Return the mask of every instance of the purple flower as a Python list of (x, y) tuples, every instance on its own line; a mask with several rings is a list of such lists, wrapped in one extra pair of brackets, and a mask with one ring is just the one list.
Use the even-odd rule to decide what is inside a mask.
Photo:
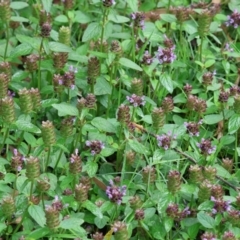
[(171, 133), (167, 133), (169, 134), (157, 135), (158, 146), (159, 146), (165, 149), (166, 150), (170, 148), (172, 140), (177, 138), (175, 137), (177, 136), (172, 136)]
[(212, 196), (211, 199), (212, 202), (214, 202), (214, 206), (212, 210), (212, 213), (215, 214), (220, 213), (231, 210), (231, 206), (230, 203), (232, 202), (228, 201), (225, 201), (221, 199), (217, 199)]
[(111, 179), (109, 183), (110, 185), (111, 186), (107, 186), (106, 193), (109, 199), (114, 202), (118, 204), (119, 205), (120, 205), (122, 201), (122, 197), (126, 195), (126, 188), (125, 184), (124, 186), (119, 186), (121, 187), (114, 185), (114, 184), (112, 180)]
[(211, 141), (207, 139), (202, 138), (201, 142), (196, 144), (198, 145), (197, 146), (200, 150), (202, 154), (207, 155), (211, 155), (216, 149), (216, 147), (214, 146), (212, 146)]
[(138, 96), (135, 94), (130, 95), (132, 96), (127, 96), (126, 99), (135, 107), (142, 106), (140, 105), (144, 106), (145, 104), (145, 100), (144, 102), (145, 97), (143, 96)]
[(224, 51), (226, 51), (233, 52), (233, 48), (231, 48), (229, 43), (226, 43), (224, 47)]
[(89, 147), (91, 151), (91, 154), (94, 155), (98, 154), (102, 151), (101, 150), (105, 148), (105, 146), (103, 142), (98, 140), (87, 140), (89, 141), (85, 141), (87, 142), (85, 143), (87, 147)]
[(199, 128), (202, 123), (202, 121), (201, 119), (198, 123), (190, 122), (189, 123), (185, 122), (184, 125), (186, 127), (187, 131), (188, 132), (190, 136), (199, 136)]
[(235, 11), (229, 16), (228, 17), (228, 21), (227, 19), (226, 26), (230, 27), (228, 26), (234, 26), (232, 27), (237, 28), (240, 24), (240, 14), (237, 10), (233, 10)]
[(69, 71), (75, 73), (79, 72), (78, 71), (77, 68), (76, 68), (71, 65), (69, 67)]
[(143, 29), (145, 24), (144, 19), (145, 19), (145, 15), (141, 12), (135, 12), (137, 13), (132, 13), (130, 16), (133, 21), (133, 22), (132, 26), (134, 27)]
[(171, 63), (176, 59), (176, 55), (174, 53), (175, 46), (174, 45), (171, 47), (163, 48), (159, 47), (157, 52), (156, 55), (157, 58), (160, 64)]

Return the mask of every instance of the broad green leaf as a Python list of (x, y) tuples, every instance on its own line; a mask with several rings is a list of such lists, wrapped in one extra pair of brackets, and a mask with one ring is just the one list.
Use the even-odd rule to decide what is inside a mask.
[(164, 88), (170, 93), (174, 92), (173, 91), (173, 82), (171, 78), (168, 74), (164, 73), (160, 76), (160, 81)]
[(34, 49), (39, 50), (41, 42), (41, 38), (33, 38), (25, 35), (17, 34), (16, 33), (16, 38), (22, 43), (26, 43), (31, 45)]
[(236, 114), (234, 114), (234, 116), (233, 114), (229, 120), (228, 124), (228, 128), (229, 134), (232, 134), (236, 132), (240, 127), (240, 115)]
[(176, 22), (177, 20), (176, 16), (172, 14), (162, 14), (161, 13), (160, 18), (166, 22), (173, 23), (171, 22)]
[(42, 227), (40, 228), (39, 228), (33, 231), (28, 235), (28, 239), (30, 240), (31, 239), (38, 239), (42, 238), (47, 235), (50, 231), (51, 230), (47, 227)]
[(71, 218), (66, 219), (61, 222), (60, 227), (64, 229), (73, 229), (80, 226), (84, 221), (83, 219), (70, 217)]
[(94, 161), (92, 160), (88, 160), (85, 166), (84, 167), (84, 171), (86, 168), (87, 174), (88, 172), (89, 177), (94, 177), (97, 172), (98, 168), (98, 164)]
[(46, 12), (50, 12), (51, 11), (52, 1), (53, 0), (42, 0), (43, 7)]
[(112, 21), (116, 23), (124, 23), (130, 21), (130, 19), (124, 16), (117, 15), (113, 14), (111, 14), (108, 16), (108, 20)]
[(115, 133), (116, 131), (116, 127), (107, 119), (99, 117), (94, 118), (91, 122), (91, 124), (97, 128), (98, 128), (99, 132), (100, 131)]
[(236, 136), (227, 135), (223, 136), (220, 140), (220, 143), (223, 145), (228, 145), (234, 142), (235, 141), (235, 137)]
[(28, 212), (33, 219), (42, 227), (44, 227), (44, 226), (46, 222), (45, 214), (42, 208), (43, 207), (41, 207), (37, 205), (30, 205), (28, 209)]
[(68, 103), (63, 102), (59, 104), (52, 104), (52, 107), (58, 110), (58, 115), (61, 116), (78, 116), (78, 112), (79, 113), (77, 108)]
[(15, 1), (17, 2), (12, 2), (10, 3), (10, 7), (15, 10), (19, 10), (25, 8), (29, 6), (28, 3), (19, 1)]
[(11, 58), (15, 58), (20, 56), (27, 55), (31, 53), (33, 49), (32, 46), (27, 43), (23, 43), (19, 45), (11, 51), (10, 56)]
[(24, 132), (24, 139), (30, 146), (34, 146), (35, 145), (37, 140), (36, 139), (32, 134), (28, 132)]
[(30, 74), (28, 72), (24, 71), (18, 71), (12, 75), (11, 83), (13, 81), (20, 82), (21, 80), (26, 79), (26, 77)]
[(109, 219), (107, 216), (103, 216), (102, 218), (96, 217), (95, 216), (94, 222), (98, 229), (101, 229), (106, 226), (107, 223)]
[(6, 223), (2, 222), (1, 224), (0, 222), (0, 232), (1, 234), (3, 230), (7, 228), (7, 227)]
[(210, 59), (206, 61), (204, 65), (206, 67), (204, 68), (209, 68), (211, 66), (215, 63), (215, 60), (214, 59)]
[(67, 16), (63, 15), (58, 15), (54, 20), (58, 22), (64, 23), (68, 23), (68, 19)]
[(133, 12), (137, 12), (138, 10), (138, 0), (127, 0), (127, 2), (129, 6)]
[(83, 24), (88, 23), (92, 21), (92, 18), (88, 15), (86, 15), (88, 14), (81, 11), (75, 11), (75, 15), (74, 22), (82, 23)]
[(223, 116), (220, 114), (210, 114), (212, 115), (208, 115), (204, 116), (203, 120), (205, 124), (206, 123), (208, 125), (215, 124), (223, 120)]
[(23, 120), (17, 120), (15, 124), (19, 130), (28, 132), (37, 133), (41, 133), (41, 131), (38, 127), (31, 123)]
[(142, 154), (148, 154), (149, 152), (147, 148), (142, 144), (140, 143), (136, 140), (129, 139), (128, 142), (130, 147), (136, 152)]
[(165, 218), (164, 222), (164, 226), (167, 233), (168, 232), (172, 229), (174, 221), (173, 223), (173, 219), (168, 217), (169, 218)]
[(11, 21), (20, 22), (29, 22), (29, 19), (23, 17), (17, 16), (12, 16), (11, 19)]
[(50, 107), (54, 104), (58, 102), (59, 100), (60, 99), (52, 98), (50, 99), (46, 99), (41, 101), (41, 104), (43, 108)]
[(142, 68), (138, 65), (132, 61), (126, 58), (123, 58), (123, 57), (119, 59), (119, 62), (122, 66), (133, 69), (138, 71), (142, 71)]
[(82, 207), (87, 209), (88, 210), (97, 217), (99, 218), (103, 218), (103, 215), (99, 207), (98, 208), (95, 204), (88, 200), (86, 200), (82, 205)]
[(100, 35), (102, 27), (101, 29), (101, 27), (99, 23), (97, 22), (93, 22), (89, 24), (85, 30), (83, 35), (82, 40), (84, 42), (86, 42), (92, 39), (96, 38)]
[(201, 213), (200, 211), (197, 215), (197, 218), (199, 222), (203, 227), (211, 229), (215, 227), (215, 223), (214, 218), (213, 218), (209, 215), (206, 213), (201, 211)]
[(72, 49), (68, 46), (64, 44), (57, 42), (49, 42), (49, 47), (51, 51), (56, 52), (72, 52)]
[(214, 166), (217, 170), (217, 175), (219, 176), (227, 179), (231, 178), (231, 174), (224, 168), (221, 166), (217, 164), (214, 165)]

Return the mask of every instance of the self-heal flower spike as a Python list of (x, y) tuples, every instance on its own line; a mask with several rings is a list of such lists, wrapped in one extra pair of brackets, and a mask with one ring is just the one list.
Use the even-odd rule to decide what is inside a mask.
[(215, 153), (216, 147), (214, 146), (212, 146), (211, 141), (207, 139), (202, 138), (201, 142), (197, 144), (197, 146), (200, 150), (200, 152), (204, 155), (211, 155), (214, 151)]
[(229, 231), (228, 231), (224, 232), (224, 233), (222, 237), (222, 240), (237, 240), (237, 239), (233, 233)]
[(95, 155), (100, 153), (102, 149), (106, 148), (105, 147), (104, 143), (102, 141), (96, 140), (88, 140), (87, 142), (86, 140), (86, 145), (89, 149), (90, 148), (92, 156), (93, 155)]
[(128, 96), (126, 97), (127, 99), (130, 103), (131, 104), (135, 107), (142, 106), (146, 105), (145, 104), (145, 100), (144, 102), (145, 97), (143, 96), (138, 96), (135, 94), (130, 95), (132, 96)]
[(56, 141), (55, 133), (53, 123), (51, 121), (47, 120), (48, 121), (43, 121), (42, 124), (42, 135), (43, 141), (45, 145), (45, 146), (49, 147), (53, 145)]
[(200, 184), (198, 194), (198, 199), (201, 203), (202, 202), (209, 199), (211, 195), (211, 189), (212, 187), (211, 183), (207, 180), (205, 180)]
[(89, 188), (85, 185), (81, 183), (77, 184), (75, 186), (75, 196), (76, 202), (77, 200), (80, 204), (81, 203), (85, 202), (88, 198), (88, 194)]
[(64, 137), (68, 137), (72, 135), (73, 133), (73, 129), (74, 129), (73, 127), (74, 119), (73, 117), (69, 117), (64, 119), (61, 121), (61, 127), (60, 131), (62, 136)]
[(173, 111), (174, 107), (174, 102), (172, 96), (168, 96), (164, 98), (162, 102), (162, 107), (165, 112), (165, 113), (169, 113)]
[(48, 38), (50, 36), (51, 28), (52, 30), (51, 25), (49, 22), (46, 22), (42, 24), (41, 27), (41, 37), (46, 38)]
[(190, 136), (199, 136), (199, 130), (200, 126), (202, 123), (202, 121), (200, 121), (196, 123), (192, 122), (187, 122), (189, 123), (185, 122), (184, 124), (186, 128), (188, 133), (189, 133)]
[(103, 6), (108, 8), (116, 4), (115, 0), (102, 0), (103, 4)]
[(109, 199), (113, 202), (118, 203), (116, 204), (120, 205), (122, 201), (122, 197), (126, 195), (126, 188), (125, 184), (124, 186), (119, 186), (121, 187), (114, 185), (114, 184), (112, 180), (110, 182), (110, 186), (107, 186), (106, 191), (106, 193)]
[(170, 132), (167, 134), (157, 135), (156, 138), (158, 142), (158, 146), (164, 148), (166, 150), (168, 150), (170, 148), (172, 140), (176, 139), (176, 138), (175, 134), (173, 137), (172, 134)]
[(10, 124), (12, 124), (15, 120), (16, 117), (15, 116), (14, 102), (12, 97), (8, 96), (4, 98), (1, 101), (1, 113), (3, 118), (5, 122), (5, 123)]
[(69, 27), (62, 26), (59, 30), (59, 42), (64, 44), (68, 46), (70, 45), (71, 31)]
[(13, 150), (13, 155), (11, 159), (11, 166), (13, 170), (17, 172), (22, 170), (23, 163), (24, 159), (23, 155), (16, 149)]
[(32, 103), (32, 107), (34, 112), (38, 112), (41, 108), (41, 96), (38, 88), (31, 88), (29, 91), (31, 97)]
[(58, 53), (53, 53), (53, 63), (54, 67), (58, 69), (59, 70), (63, 68), (64, 68), (65, 65), (67, 61), (68, 57), (68, 53), (60, 52), (56, 52)]
[(206, 232), (202, 235), (201, 236), (201, 240), (217, 240), (217, 238), (215, 234), (210, 232)]
[(127, 225), (125, 223), (120, 221), (117, 221), (113, 223), (112, 227), (113, 233), (114, 231), (114, 236), (115, 240), (126, 240), (130, 239), (128, 237)]
[(212, 202), (214, 202), (214, 206), (212, 210), (212, 212), (213, 214), (222, 213), (230, 210), (231, 208), (230, 201), (225, 201), (222, 199), (217, 199), (212, 196), (211, 199)]
[(122, 104), (121, 104), (118, 109), (117, 115), (117, 119), (120, 123), (124, 125), (128, 125), (130, 122), (130, 110), (129, 106)]
[(100, 69), (101, 71), (100, 66), (101, 68), (100, 63), (100, 62), (98, 58), (96, 57), (91, 57), (90, 59), (89, 57), (88, 64), (88, 71), (87, 69), (88, 77), (88, 84), (95, 84), (96, 82), (97, 77), (100, 75)]
[(149, 65), (151, 65), (153, 61), (153, 57), (149, 54), (149, 51), (145, 51), (145, 52), (142, 59), (142, 64)]
[(221, 185), (215, 184), (213, 186), (212, 184), (211, 191), (211, 196), (215, 198), (216, 199), (223, 199), (224, 193), (224, 191)]
[(39, 177), (40, 175), (40, 166), (39, 159), (36, 157), (30, 156), (28, 159), (27, 157), (25, 161), (26, 165), (26, 176), (27, 176), (29, 180), (33, 180)]
[(134, 210), (138, 209), (142, 207), (143, 203), (139, 196), (137, 195), (134, 196), (129, 199), (129, 201), (131, 208), (135, 209)]
[(176, 61), (176, 56), (174, 52), (175, 46), (174, 46), (170, 48), (169, 47), (165, 48), (159, 47), (158, 50), (156, 54), (156, 58), (157, 58), (160, 64), (167, 64), (172, 63), (175, 59)]
[(73, 8), (74, 4), (74, 0), (62, 0), (63, 4), (65, 9), (69, 10)]
[(10, 21), (11, 15), (10, 0), (1, 0), (0, 3), (0, 15), (3, 22), (7, 22)]
[(228, 93), (230, 92), (225, 91), (221, 91), (219, 95), (219, 100), (218, 98), (219, 102), (224, 103), (226, 103), (228, 100), (230, 94)]
[(4, 216), (7, 218), (12, 217), (13, 213), (14, 215), (15, 209), (15, 204), (14, 200), (12, 196), (7, 196), (3, 198), (2, 202), (1, 207), (3, 213), (3, 217)]
[(69, 169), (70, 173), (75, 174), (77, 174), (81, 172), (82, 168), (82, 162), (80, 156), (78, 154), (78, 150), (77, 148), (73, 154), (72, 153), (70, 158)]
[(156, 179), (156, 169), (154, 167), (147, 165), (149, 166), (144, 167), (142, 171), (143, 182), (147, 184), (150, 183), (154, 183)]
[(26, 68), (29, 72), (33, 72), (37, 70), (38, 68), (38, 66), (37, 61), (39, 60), (39, 56), (35, 54), (32, 54), (26, 57)]
[(168, 191), (172, 193), (173, 194), (177, 193), (180, 189), (181, 185), (181, 176), (180, 172), (179, 172), (175, 170), (171, 170), (168, 175), (167, 177), (168, 181), (167, 184)]
[(155, 130), (157, 130), (162, 127), (163, 127), (163, 126), (165, 122), (165, 114), (164, 110), (160, 107), (161, 108), (154, 108), (151, 114), (152, 120), (152, 125)]
[(221, 164), (222, 167), (226, 169), (229, 173), (231, 173), (233, 169), (233, 160), (228, 158), (223, 158)]
[(46, 222), (47, 227), (51, 229), (56, 229), (60, 224), (60, 219), (59, 221), (60, 214), (59, 212), (55, 207), (51, 206), (46, 206), (45, 210)]
[(96, 97), (95, 95), (90, 93), (91, 94), (87, 94), (86, 99), (85, 97), (86, 103), (85, 105), (86, 107), (92, 109), (90, 108), (95, 108), (96, 102), (97, 102)]
[(9, 80), (7, 74), (3, 73), (0, 73), (0, 98), (3, 98), (7, 96), (8, 94), (8, 88)]
[(19, 102), (21, 109), (24, 114), (28, 114), (32, 112), (33, 108), (33, 106), (30, 92), (26, 88), (22, 88), (24, 89), (19, 90), (18, 95), (19, 93)]
[(133, 13), (131, 14), (131, 18), (133, 21), (133, 27), (138, 28), (139, 28), (143, 29), (145, 24), (144, 21), (145, 17), (144, 13), (140, 12), (135, 12), (137, 13)]
[(143, 94), (143, 81), (140, 79), (136, 79), (136, 78), (132, 80), (131, 85), (131, 91), (132, 93), (137, 95), (138, 96), (142, 96)]
[(37, 180), (37, 187), (36, 187), (38, 191), (42, 193), (47, 191), (49, 190), (51, 186), (48, 178), (44, 177), (45, 178), (41, 178)]
[(240, 13), (236, 10), (234, 10), (232, 14), (228, 16), (228, 19), (226, 23), (226, 26), (229, 26), (227, 27), (231, 26), (235, 28), (239, 28), (238, 27), (240, 24)]
[(202, 168), (200, 166), (196, 165), (191, 165), (189, 169), (189, 177), (191, 181), (191, 182), (195, 184), (200, 183), (202, 182), (204, 177), (203, 178)]

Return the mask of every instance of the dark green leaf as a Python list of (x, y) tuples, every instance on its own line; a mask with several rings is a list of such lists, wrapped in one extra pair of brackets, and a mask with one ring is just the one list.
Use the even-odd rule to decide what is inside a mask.
[(42, 208), (43, 207), (41, 207), (37, 205), (30, 205), (28, 209), (28, 212), (33, 219), (42, 227), (44, 227), (44, 226), (46, 222), (45, 214)]
[(29, 239), (39, 239), (47, 235), (50, 231), (48, 227), (43, 227), (38, 229), (37, 229), (31, 232), (28, 236)]
[(234, 116), (233, 114), (229, 120), (228, 125), (229, 134), (232, 134), (236, 132), (240, 127), (240, 116), (238, 114), (234, 114)]
[(101, 218), (99, 219), (103, 218), (103, 214), (101, 212), (100, 208), (98, 207), (90, 201), (88, 200), (86, 200), (82, 205), (82, 207), (87, 209), (88, 210), (93, 214), (99, 218)]
[(109, 20), (114, 22), (117, 23), (124, 23), (129, 21), (131, 20), (127, 17), (113, 14), (110, 14), (108, 17)]
[(108, 222), (109, 218), (105, 216), (101, 217), (103, 218), (96, 217), (94, 220), (95, 225), (99, 228), (97, 229), (101, 229), (106, 226), (107, 222)]
[(128, 142), (130, 147), (136, 152), (142, 154), (148, 154), (149, 152), (147, 148), (142, 144), (140, 143), (136, 140), (129, 139)]
[(127, 2), (129, 6), (133, 12), (137, 12), (138, 10), (138, 3), (139, 5), (138, 0), (127, 0)]
[(15, 58), (20, 56), (27, 55), (31, 53), (33, 49), (32, 46), (27, 43), (23, 43), (19, 45), (11, 51), (10, 56), (11, 58)]
[(98, 128), (99, 132), (100, 131), (115, 133), (116, 131), (116, 127), (107, 119), (99, 117), (94, 118), (91, 122), (91, 124), (97, 128)]
[(54, 20), (58, 22), (65, 23), (69, 22), (68, 21), (68, 20), (67, 16), (63, 15), (58, 15)]
[(54, 104), (58, 102), (59, 100), (55, 98), (50, 98), (52, 99), (48, 99), (42, 100), (42, 102), (41, 103), (43, 108), (50, 107)]
[(164, 75), (163, 73), (160, 77), (161, 85), (162, 83), (163, 87), (165, 87), (168, 92), (171, 93), (173, 92), (173, 82), (170, 76), (169, 75), (164, 73)]
[(75, 15), (74, 22), (82, 23), (83, 24), (91, 22), (92, 20), (90, 16), (83, 12), (78, 10), (79, 11), (75, 11)]
[(96, 83), (94, 87), (94, 94), (96, 95), (100, 95), (111, 94), (112, 90), (112, 88), (108, 82), (103, 78), (101, 77), (102, 78), (98, 78)]

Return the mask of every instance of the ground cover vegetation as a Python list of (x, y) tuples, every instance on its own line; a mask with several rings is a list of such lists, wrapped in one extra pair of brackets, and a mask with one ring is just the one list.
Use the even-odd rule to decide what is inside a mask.
[(240, 5), (238, 0), (209, 1), (169, 0), (160, 1), (114, 0), (15, 1), (0, 0), (0, 196), (0, 239), (66, 239), (121, 240), (174, 239), (229, 240), (240, 239), (240, 171), (239, 167), (240, 145), (240, 64)]

